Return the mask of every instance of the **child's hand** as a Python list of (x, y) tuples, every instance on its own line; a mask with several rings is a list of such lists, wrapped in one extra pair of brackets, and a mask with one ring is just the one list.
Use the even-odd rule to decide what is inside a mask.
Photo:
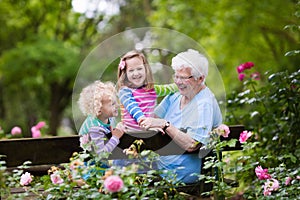
[(111, 131), (113, 136), (114, 136), (120, 139), (123, 135), (125, 133), (123, 131), (117, 128), (116, 128)]
[(149, 118), (151, 117), (144, 119), (141, 123), (141, 127), (145, 129), (146, 130), (148, 130), (150, 128), (156, 128), (154, 129), (159, 130), (163, 132), (162, 129), (164, 127), (165, 121), (164, 119), (154, 118)]
[(140, 118), (138, 122), (137, 122), (140, 127), (144, 129), (145, 129), (143, 125), (142, 126), (143, 122), (148, 118), (145, 117), (141, 117), (143, 118)]
[(127, 130), (123, 123), (121, 122), (119, 122), (116, 126), (116, 128), (122, 131), (123, 132), (127, 132)]

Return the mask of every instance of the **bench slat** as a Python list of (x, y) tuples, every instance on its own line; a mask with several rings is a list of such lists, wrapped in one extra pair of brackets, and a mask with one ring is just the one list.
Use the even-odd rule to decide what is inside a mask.
[[(22, 164), (26, 161), (31, 161), (33, 166), (36, 165), (51, 165), (69, 162), (69, 158), (72, 156), (73, 152), (79, 152), (82, 150), (80, 147), (78, 134), (73, 136), (59, 137), (29, 138), (8, 139), (0, 140), (0, 155), (6, 155), (6, 157), (1, 159), (6, 160), (7, 167), (16, 167)], [(124, 134), (120, 141), (119, 148), (117, 148), (112, 152), (111, 159), (124, 158), (128, 158), (122, 151), (130, 146), (136, 139), (143, 139), (144, 143), (140, 149), (147, 149), (152, 150), (161, 155), (170, 155), (188, 153), (181, 148), (166, 134), (162, 135), (161, 133), (146, 133)], [(244, 126), (240, 125), (233, 126), (229, 126), (231, 132), (228, 138), (224, 138), (227, 140), (234, 138), (238, 139), (240, 133), (244, 130)], [(240, 150), (241, 148), (240, 143), (236, 142), (236, 147), (227, 148), (223, 151)], [(194, 154), (199, 152), (190, 152)]]

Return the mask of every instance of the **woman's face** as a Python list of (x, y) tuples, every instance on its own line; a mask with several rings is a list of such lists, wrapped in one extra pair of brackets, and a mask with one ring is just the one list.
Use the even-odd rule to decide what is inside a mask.
[(179, 70), (176, 70), (174, 76), (174, 81), (176, 84), (178, 88), (181, 95), (186, 96), (193, 96), (198, 92), (200, 85), (201, 81), (200, 83), (199, 80), (192, 76), (191, 69), (189, 68), (183, 68)]
[(139, 57), (132, 57), (134, 58), (127, 59), (126, 62), (126, 74), (129, 82), (136, 88), (141, 87), (145, 84), (146, 74), (145, 65), (144, 67), (143, 60)]

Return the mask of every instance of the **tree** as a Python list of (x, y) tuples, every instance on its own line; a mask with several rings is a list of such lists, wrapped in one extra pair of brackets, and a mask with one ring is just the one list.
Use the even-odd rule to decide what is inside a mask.
[(251, 61), (255, 63), (258, 69), (268, 69), (276, 71), (286, 68), (293, 72), (297, 67), (298, 59), (289, 59), (283, 56), (287, 50), (294, 49), (300, 44), (296, 41), (299, 35), (284, 30), (285, 24), (293, 24), (298, 21), (297, 17), (292, 15), (296, 2), (291, 0), (285, 1), (273, 1), (269, 0), (257, 1), (235, 1), (225, 0), (219, 1), (215, 0), (209, 1), (187, 1), (183, 2), (179, 0), (170, 1), (164, 0), (157, 0), (152, 2), (155, 8), (152, 12), (149, 19), (152, 26), (164, 27), (176, 30), (186, 34), (200, 43), (214, 60), (224, 76), (224, 81), (228, 91), (237, 87), (231, 80), (236, 74), (235, 67), (247, 61)]
[(26, 132), (30, 134), (30, 127), (36, 124), (38, 120), (44, 120), (49, 121), (49, 134), (53, 135), (57, 135), (57, 129), (60, 123), (64, 111), (70, 104), (73, 83), (81, 60), (92, 43), (98, 40), (100, 36), (97, 29), (97, 24), (103, 20), (103, 16), (95, 11), (93, 18), (88, 18), (83, 14), (75, 13), (72, 9), (71, 0), (65, 1), (39, 1), (35, 0), (25, 1), (21, 0), (7, 1), (5, 0), (0, 2), (2, 11), (0, 19), (5, 19), (1, 28), (0, 71), (1, 89), (3, 94), (0, 98), (2, 119), (5, 123), (1, 126), (7, 129), (13, 126), (18, 125), (25, 127)]
[[(72, 0), (62, 1), (57, 1), (51, 0), (45, 1), (31, 0), (27, 1), (23, 0), (4, 0), (0, 2), (0, 21), (2, 24), (0, 32), (0, 40), (1, 44), (0, 51), (0, 115), (1, 127), (7, 130), (16, 125), (25, 127), (26, 133), (30, 133), (30, 127), (34, 125), (39, 120), (44, 120), (50, 123), (48, 133), (52, 135), (57, 135), (57, 130), (61, 120), (71, 105), (71, 97), (74, 81), (81, 62), (92, 49), (107, 37), (120, 32), (133, 25), (142, 26), (146, 21), (145, 15), (150, 12), (149, 8), (150, 4), (148, 0), (142, 1), (129, 1), (123, 2), (116, 0), (108, 2), (120, 7), (120, 18), (116, 12), (116, 16), (107, 14), (106, 11), (99, 7), (105, 0), (96, 2), (90, 1), (85, 1), (92, 4), (86, 11), (77, 14), (72, 8)], [(109, 72), (109, 78), (115, 78), (116, 69)], [(68, 113), (68, 117), (72, 118), (72, 113)], [(140, 12), (132, 12), (132, 10), (138, 11)], [(141, 5), (144, 9), (140, 9)], [(109, 51), (109, 48), (104, 50)]]

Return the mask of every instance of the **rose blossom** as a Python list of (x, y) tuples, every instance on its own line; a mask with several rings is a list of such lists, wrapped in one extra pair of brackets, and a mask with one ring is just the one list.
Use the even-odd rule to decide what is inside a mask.
[(260, 76), (259, 72), (255, 72), (251, 74), (250, 77), (255, 80), (260, 80)]
[(64, 180), (63, 180), (58, 172), (59, 171), (55, 171), (54, 173), (50, 175), (50, 178), (53, 184), (60, 184), (64, 182)]
[(89, 135), (87, 134), (85, 134), (80, 137), (80, 141), (81, 145), (85, 145), (85, 144), (89, 143)]
[(256, 176), (261, 180), (270, 179), (271, 177), (270, 173), (269, 175), (268, 173), (268, 169), (264, 169), (260, 166), (257, 166), (255, 169)]
[(254, 65), (254, 63), (252, 62), (247, 62), (243, 64), (244, 69), (251, 69)]
[(240, 143), (242, 143), (246, 142), (248, 138), (252, 136), (252, 132), (248, 131), (244, 130), (246, 131), (243, 131), (240, 135), (239, 139)]
[(275, 191), (279, 189), (279, 182), (275, 179), (269, 179), (269, 181), (268, 179), (266, 183), (265, 181), (264, 188), (264, 196), (268, 196), (271, 195), (272, 190), (273, 191)]
[(22, 133), (22, 131), (20, 127), (16, 126), (12, 128), (11, 133), (13, 135), (17, 135)]
[(107, 177), (104, 182), (104, 187), (105, 187), (107, 191), (112, 192), (117, 192), (121, 190), (123, 188), (124, 184), (122, 180), (119, 176), (114, 175), (110, 175), (112, 176)]
[(30, 173), (28, 172), (24, 172), (26, 173), (21, 175), (20, 184), (23, 186), (25, 186), (31, 183), (32, 181), (32, 177)]
[(290, 185), (290, 183), (292, 179), (291, 177), (287, 177), (285, 181), (285, 185)]
[(227, 138), (230, 132), (230, 130), (228, 126), (224, 124), (220, 124), (222, 125), (218, 126), (216, 130), (218, 134), (224, 137), (225, 138)]
[(241, 81), (243, 81), (246, 75), (242, 73), (241, 72), (238, 76), (238, 79)]
[(44, 121), (39, 122), (36, 126), (35, 125), (36, 129), (40, 129), (44, 127), (46, 124)]
[(240, 73), (242, 73), (245, 69), (243, 65), (239, 65), (237, 68), (237, 72)]
[(31, 129), (32, 136), (33, 138), (37, 138), (41, 137), (41, 133), (39, 129), (36, 128), (36, 126), (33, 126)]
[(251, 69), (254, 65), (254, 63), (252, 62), (248, 62), (244, 63), (240, 65), (236, 68), (238, 73), (240, 74), (241, 73), (247, 69)]

